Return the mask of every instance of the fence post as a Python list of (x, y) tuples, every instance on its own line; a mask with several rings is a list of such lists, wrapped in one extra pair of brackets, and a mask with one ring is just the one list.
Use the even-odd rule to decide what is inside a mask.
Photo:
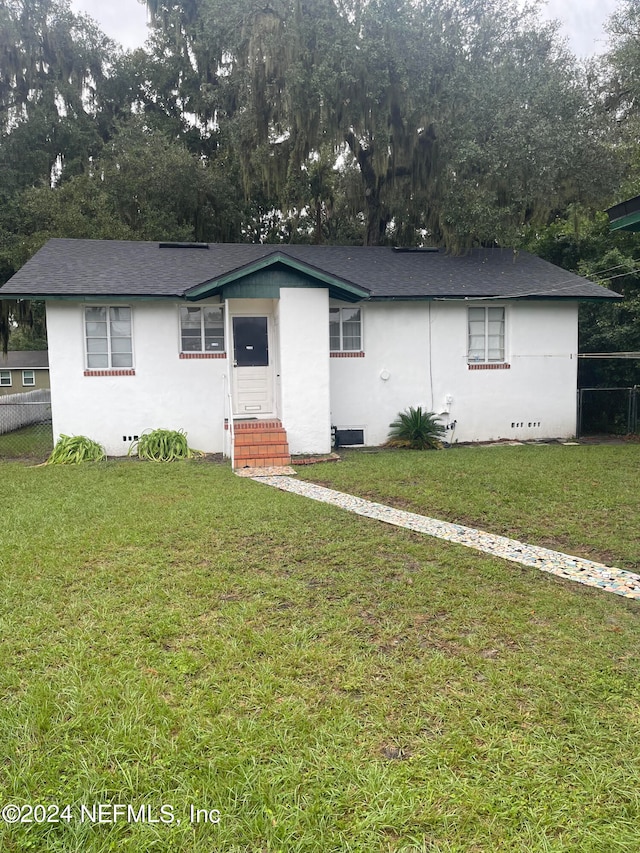
[(583, 389), (578, 389), (577, 394), (577, 399), (576, 438), (580, 438), (582, 431), (582, 418), (583, 396)]

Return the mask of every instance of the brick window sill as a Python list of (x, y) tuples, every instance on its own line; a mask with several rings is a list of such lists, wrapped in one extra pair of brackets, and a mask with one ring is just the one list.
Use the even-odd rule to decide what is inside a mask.
[(511, 365), (508, 363), (468, 363), (468, 370), (497, 370), (510, 369)]
[(182, 352), (178, 355), (180, 359), (226, 359), (227, 356), (226, 352)]
[(360, 358), (365, 357), (364, 351), (330, 351), (330, 357), (335, 358)]
[(87, 369), (83, 372), (85, 377), (102, 376), (131, 376), (135, 375), (135, 369)]

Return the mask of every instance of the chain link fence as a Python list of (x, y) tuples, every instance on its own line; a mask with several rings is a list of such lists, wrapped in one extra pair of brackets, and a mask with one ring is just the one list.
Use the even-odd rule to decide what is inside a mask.
[(49, 388), (24, 393), (0, 396), (0, 459), (18, 459), (22, 458), (35, 460), (44, 459), (49, 455), (53, 446), (50, 393)]
[(623, 388), (581, 388), (578, 392), (578, 436), (598, 434), (638, 434), (640, 425), (639, 421), (640, 401), (640, 386)]

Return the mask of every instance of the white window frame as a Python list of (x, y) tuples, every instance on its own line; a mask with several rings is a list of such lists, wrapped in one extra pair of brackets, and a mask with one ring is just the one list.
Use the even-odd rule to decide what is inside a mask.
[[(0, 387), (12, 387), (12, 370), (0, 370)], [(5, 380), (8, 378), (8, 381)]]
[[(502, 364), (506, 362), (507, 326), (507, 312), (504, 305), (469, 305), (467, 311), (467, 359), (469, 364)], [(492, 349), (498, 349), (500, 353), (499, 357), (490, 357), (491, 350), (490, 343), (492, 338), (496, 338), (496, 334), (490, 335), (489, 330), (489, 322), (496, 322), (496, 318), (491, 318), (491, 312), (500, 311), (502, 315), (500, 320), (502, 327), (502, 333), (498, 338), (502, 346)], [(482, 352), (478, 353), (479, 347), (472, 348), (472, 337), (480, 337), (477, 333), (472, 336), (471, 323), (481, 322), (477, 319), (472, 319), (471, 311), (483, 312)]]
[[(179, 347), (180, 353), (188, 354), (191, 353), (226, 353), (226, 331), (224, 305), (221, 303), (217, 304), (193, 305), (180, 305), (178, 312), (179, 340)], [(200, 314), (200, 349), (185, 349), (183, 346), (183, 322), (182, 324), (183, 312), (187, 310), (193, 312), (197, 310)], [(206, 348), (205, 309), (214, 309), (220, 312), (221, 327), (222, 335), (222, 346)]]
[[(35, 377), (35, 370), (31, 369), (22, 370), (22, 387), (31, 387), (35, 386), (36, 382)], [(28, 373), (30, 375), (31, 381), (27, 381), (27, 377)]]
[[(82, 314), (86, 369), (90, 371), (95, 370), (130, 370), (134, 368), (134, 355), (133, 310), (130, 304), (104, 303), (102, 304), (84, 304)], [(105, 309), (106, 313), (107, 335), (106, 333), (107, 353), (90, 353), (88, 345), (89, 337), (87, 333), (87, 311), (94, 309)], [(112, 320), (111, 315), (111, 309), (125, 309), (129, 309), (129, 335), (116, 336), (112, 334), (111, 324)], [(131, 345), (129, 364), (113, 364), (113, 355), (126, 355), (127, 353), (113, 352), (113, 337), (129, 337)], [(91, 355), (107, 355), (107, 364), (98, 366), (89, 364)], [(90, 336), (94, 338), (103, 336)]]
[[(331, 305), (329, 309), (330, 326), (331, 324), (331, 314), (338, 311), (339, 337), (339, 347), (335, 347), (332, 342), (331, 330), (329, 331), (330, 339), (330, 352), (363, 352), (363, 312), (361, 306), (335, 306)], [(359, 314), (358, 320), (359, 326), (358, 346), (352, 347), (345, 347), (345, 340), (344, 327), (345, 323), (354, 321), (344, 319), (345, 312), (352, 312), (357, 310)]]

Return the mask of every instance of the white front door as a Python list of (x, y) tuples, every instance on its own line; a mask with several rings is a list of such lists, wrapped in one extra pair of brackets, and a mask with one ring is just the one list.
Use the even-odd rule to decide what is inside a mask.
[(234, 361), (233, 366), (233, 411), (236, 416), (274, 415), (273, 358), (269, 350), (269, 334), (270, 318), (266, 316), (234, 316), (232, 320)]

